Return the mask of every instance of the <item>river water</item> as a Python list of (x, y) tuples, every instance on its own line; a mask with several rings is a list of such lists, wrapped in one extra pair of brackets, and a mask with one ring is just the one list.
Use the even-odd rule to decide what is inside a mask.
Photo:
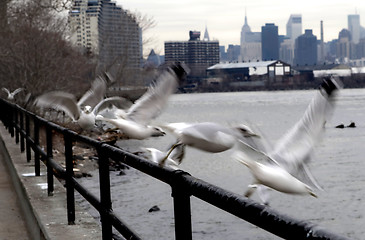
[[(332, 232), (354, 239), (361, 239), (365, 234), (364, 224), (365, 202), (365, 173), (365, 89), (343, 89), (336, 98), (336, 107), (332, 117), (326, 124), (326, 131), (323, 141), (317, 146), (314, 159), (310, 165), (313, 174), (323, 188), (323, 191), (317, 190), (318, 198), (288, 195), (272, 191), (270, 193), (270, 207), (294, 218), (312, 222)], [(314, 89), (304, 91), (247, 92), (227, 93), (177, 94), (171, 97), (167, 108), (155, 122), (193, 122), (212, 121), (224, 124), (246, 123), (260, 129), (266, 138), (273, 143), (285, 133), (302, 115), (315, 93)], [(111, 172), (113, 209), (119, 217), (129, 224), (142, 238), (151, 240), (174, 239), (174, 229), (173, 208), (170, 187), (148, 176), (133, 169), (128, 169), (125, 175), (120, 176), (118, 172)], [(232, 150), (216, 154), (211, 154), (187, 147), (185, 157), (180, 167), (194, 176), (238, 194), (242, 194), (246, 191), (247, 185), (251, 183), (252, 177), (246, 167), (231, 159)], [(191, 199), (193, 239), (207, 239), (211, 240), (230, 239), (277, 239), (279, 238), (246, 222), (192, 197)], [(170, 134), (165, 136), (142, 141), (130, 140), (118, 142), (119, 146), (133, 152), (140, 151), (140, 147), (154, 147), (165, 151), (175, 140)], [(97, 172), (92, 177), (82, 179), (82, 183), (98, 194), (98, 186)], [(353, 120), (358, 127), (341, 129), (335, 128), (339, 123), (349, 124)], [(161, 210), (149, 214), (148, 210), (156, 204)], [(258, 201), (256, 193), (252, 198)]]

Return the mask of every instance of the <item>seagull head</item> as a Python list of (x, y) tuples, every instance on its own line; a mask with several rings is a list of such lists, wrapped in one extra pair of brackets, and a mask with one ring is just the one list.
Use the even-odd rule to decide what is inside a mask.
[(150, 128), (152, 133), (151, 134), (152, 137), (157, 137), (166, 135), (166, 134), (163, 130), (162, 128), (155, 126), (151, 126)]
[(242, 135), (245, 137), (259, 137), (259, 135), (258, 135), (251, 130), (248, 126), (243, 124), (239, 124), (236, 128), (241, 134)]
[(85, 106), (83, 111), (87, 114), (91, 113), (92, 111), (92, 110), (91, 106), (87, 106), (89, 105)]

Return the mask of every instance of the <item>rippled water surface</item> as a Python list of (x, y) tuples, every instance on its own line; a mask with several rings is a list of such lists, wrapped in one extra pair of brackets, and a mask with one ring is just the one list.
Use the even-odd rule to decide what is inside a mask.
[[(326, 124), (326, 133), (323, 140), (317, 148), (315, 158), (311, 165), (312, 172), (324, 190), (317, 192), (318, 198), (288, 195), (271, 191), (271, 207), (278, 211), (295, 218), (310, 221), (328, 230), (353, 239), (360, 239), (365, 235), (364, 220), (365, 206), (364, 200), (365, 192), (365, 89), (345, 89), (337, 96), (336, 107), (332, 119)], [(301, 117), (316, 91), (305, 91), (248, 92), (232, 93), (184, 94), (172, 96), (167, 109), (163, 113), (155, 122), (190, 122), (213, 121), (224, 124), (247, 123), (259, 128), (270, 141), (274, 142)], [(174, 225), (171, 192), (170, 187), (136, 170), (131, 169), (126, 171), (126, 175), (119, 176), (119, 172), (111, 172), (113, 207), (118, 216), (126, 222), (144, 239), (174, 239)], [(216, 154), (211, 154), (187, 147), (186, 157), (180, 167), (196, 177), (239, 194), (243, 194), (252, 178), (248, 170), (242, 165), (232, 160), (232, 151)], [(278, 239), (277, 237), (248, 223), (192, 197), (191, 205), (192, 211), (193, 239), (207, 239), (211, 240), (230, 239)], [(142, 141), (129, 140), (119, 142), (120, 146), (133, 152), (140, 151), (140, 147), (154, 147), (165, 151), (174, 141), (173, 136), (168, 136)], [(83, 184), (93, 189), (97, 193), (98, 178), (95, 172), (94, 177), (82, 179)], [(336, 125), (342, 123), (346, 125), (354, 121), (358, 127), (354, 128), (336, 129)], [(161, 211), (149, 213), (148, 210), (156, 204)], [(255, 194), (252, 199), (259, 200)]]

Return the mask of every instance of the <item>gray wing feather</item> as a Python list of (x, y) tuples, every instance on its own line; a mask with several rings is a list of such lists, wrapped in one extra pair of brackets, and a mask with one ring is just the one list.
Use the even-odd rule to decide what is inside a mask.
[(106, 83), (102, 78), (98, 78), (94, 80), (91, 87), (80, 99), (77, 104), (80, 107), (89, 106), (92, 108), (93, 108), (101, 101), (102, 101), (106, 93)]
[(70, 117), (74, 120), (77, 120), (80, 116), (80, 109), (77, 104), (74, 95), (64, 92), (58, 91), (54, 91), (52, 92), (46, 93), (40, 96), (36, 99), (34, 103), (37, 107), (50, 108), (63, 111)]
[(119, 107), (117, 108), (125, 109), (129, 108), (132, 104), (132, 102), (126, 98), (115, 96), (116, 97), (111, 97), (104, 99), (101, 101), (94, 107), (93, 112), (95, 116), (100, 112), (109, 107), (114, 106)]
[(275, 147), (273, 152), (268, 155), (274, 159), (285, 169), (294, 176), (303, 179), (308, 179), (314, 185), (319, 186), (315, 182), (309, 171), (305, 165), (312, 157), (313, 150), (320, 140), (324, 132), (324, 126), (329, 116), (333, 109), (333, 104), (330, 98), (327, 97), (318, 92), (315, 98), (311, 102), (301, 119), (280, 139)]
[(171, 94), (172, 94), (176, 91), (178, 84), (178, 80), (175, 74), (169, 71), (165, 71), (157, 80), (156, 85), (150, 86), (146, 93), (142, 97), (138, 99), (132, 107), (128, 110), (127, 114), (130, 119), (136, 122), (143, 124), (147, 124), (153, 119), (160, 115), (163, 108), (167, 105), (167, 101)]

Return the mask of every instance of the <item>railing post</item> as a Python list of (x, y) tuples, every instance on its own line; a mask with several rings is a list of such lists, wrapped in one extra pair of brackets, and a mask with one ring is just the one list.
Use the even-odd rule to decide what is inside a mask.
[(188, 191), (186, 191), (184, 185), (182, 184), (181, 177), (184, 174), (189, 174), (182, 171), (176, 171), (175, 174), (173, 183), (171, 184), (172, 190), (172, 196), (174, 200), (174, 207), (175, 229), (175, 240), (191, 240), (192, 238), (191, 210), (190, 195)]
[(26, 114), (26, 127), (25, 125), (26, 133), (26, 156), (27, 162), (30, 162), (31, 160), (31, 150), (29, 138), (30, 138), (30, 119), (29, 114)]
[(52, 150), (53, 146), (52, 141), (52, 131), (51, 127), (47, 125), (46, 128), (46, 133), (47, 151), (47, 158), (46, 162), (47, 170), (47, 183), (48, 187), (47, 188), (48, 192), (48, 196), (53, 196), (54, 187), (53, 176), (53, 169), (50, 163), (50, 161), (53, 157), (53, 153)]
[(73, 143), (72, 139), (67, 129), (64, 133), (65, 154), (66, 166), (66, 186), (67, 202), (68, 220), (68, 224), (70, 225), (74, 225), (75, 223), (75, 203), (74, 188), (74, 184), (72, 178), (74, 177), (73, 164), (73, 156), (72, 143)]
[[(36, 116), (35, 115), (33, 119), (34, 123), (34, 142), (35, 146), (39, 146), (39, 122)], [(40, 176), (40, 154), (37, 149), (36, 151), (35, 149), (34, 154), (34, 158), (35, 172), (35, 176)]]
[(21, 111), (19, 116), (20, 118), (20, 131), (21, 129), (20, 136), (20, 147), (22, 154), (25, 150), (25, 145), (24, 130), (24, 116), (23, 111)]
[(18, 109), (16, 108), (14, 108), (14, 118), (15, 134), (15, 141), (17, 145), (19, 142), (19, 130), (18, 125), (19, 121), (18, 116), (19, 118)]
[(14, 121), (13, 123), (14, 115), (14, 108), (11, 106), (9, 106), (10, 113), (9, 116), (9, 132), (11, 135), (11, 137), (14, 137)]
[(112, 206), (110, 188), (110, 178), (109, 165), (108, 163), (109, 159), (106, 155), (105, 151), (103, 149), (103, 142), (98, 147), (97, 151), (98, 153), (99, 172), (100, 192), (100, 199), (102, 208), (100, 214), (101, 218), (102, 230), (102, 240), (112, 240), (112, 225), (109, 217), (107, 213), (108, 212), (112, 211)]

